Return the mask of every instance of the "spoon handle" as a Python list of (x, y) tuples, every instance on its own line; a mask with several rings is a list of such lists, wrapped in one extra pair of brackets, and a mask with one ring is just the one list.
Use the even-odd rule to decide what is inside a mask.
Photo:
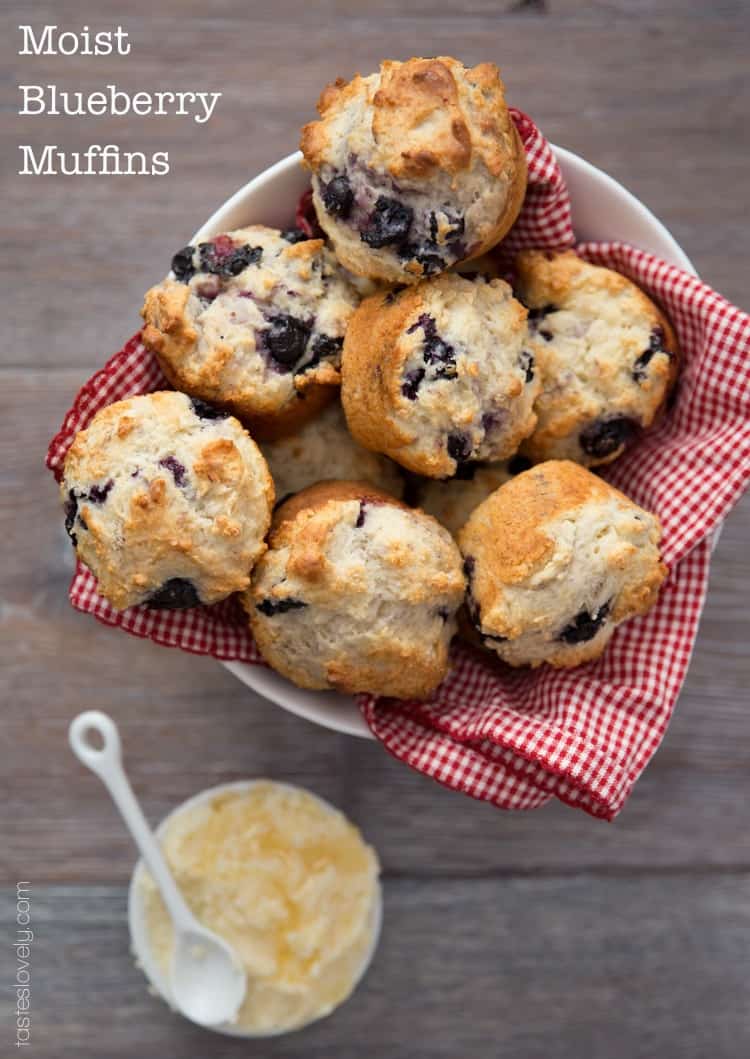
[[(69, 729), (69, 743), (76, 757), (100, 778), (108, 790), (135, 842), (160, 892), (169, 913), (176, 927), (187, 928), (194, 926), (195, 919), (175, 883), (159, 845), (152, 832), (129, 783), (123, 767), (119, 733), (115, 722), (105, 713), (98, 711), (87, 711), (78, 715), (72, 722)], [(90, 740), (92, 734), (100, 737), (103, 746), (97, 748)]]

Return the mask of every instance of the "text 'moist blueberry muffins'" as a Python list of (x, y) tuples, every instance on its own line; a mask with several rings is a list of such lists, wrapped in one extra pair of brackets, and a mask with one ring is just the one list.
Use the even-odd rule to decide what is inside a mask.
[(518, 216), (526, 189), (526, 160), (522, 144), (505, 103), (504, 89), (497, 66), (488, 62), (468, 69), (452, 57), (383, 61), (377, 74), (334, 82), (323, 91), (318, 104), (320, 119), (304, 127), (300, 147), (313, 176), (313, 199), (319, 222), (331, 241), (339, 260), (353, 273), (390, 282), (409, 282), (441, 272), (462, 259), (478, 256), (500, 241)]
[(181, 393), (165, 391), (120, 401), (99, 411), (87, 429), (77, 434), (66, 457), (61, 488), (68, 532), (79, 556), (97, 578), (99, 592), (118, 610), (143, 603), (152, 607), (174, 609), (215, 602), (249, 586), (251, 568), (264, 550), (274, 499), (273, 484), (265, 461), (254, 441), (236, 419)]
[(660, 309), (633, 283), (615, 271), (583, 262), (573, 251), (561, 253), (531, 250), (521, 252), (516, 258), (517, 292), (529, 309), (529, 329), (543, 387), (534, 407), (539, 419), (533, 435), (524, 443), (523, 450), (532, 460), (571, 459), (588, 466), (602, 465), (618, 457), (641, 429), (650, 427), (663, 407), (678, 370), (678, 346), (674, 330)]
[(540, 386), (528, 340), (527, 311), (512, 295), (511, 288), (502, 279), (469, 278), (448, 272), (415, 285), (373, 295), (363, 301), (349, 322), (342, 363), (342, 400), (350, 430), (357, 441), (368, 448), (386, 454), (410, 470), (429, 477), (451, 477), (470, 461), (496, 461), (511, 457), (536, 425), (533, 403)]
[(279, 437), (316, 413), (338, 386), (342, 342), (349, 317), (359, 301), (359, 295), (321, 239), (299, 239), (299, 232), (285, 233), (258, 225), (214, 237), (209, 241), (184, 248), (173, 257), (171, 275), (147, 293), (142, 313), (146, 324), (142, 341), (155, 352), (166, 376), (177, 389), (224, 407), (250, 425), (255, 436)]
[(243, 597), (253, 635), (263, 657), (275, 669), (301, 687), (377, 694), (405, 699), (429, 697), (447, 673), (449, 644), (455, 628), (455, 615), (465, 596), (460, 552), (448, 531), (421, 511), (415, 511), (365, 483), (329, 482), (302, 491), (278, 509), (269, 539), (269, 549), (255, 569), (250, 590)]
[(357, 444), (350, 435), (340, 401), (334, 400), (317, 416), (306, 423), (294, 434), (272, 442), (263, 442), (261, 447), (273, 479), (278, 503), (310, 485), (329, 479), (366, 481), (398, 498), (402, 497), (405, 485), (404, 478), (397, 465), (386, 457), (368, 450)]
[(510, 480), (478, 506), (457, 536), (466, 563), (468, 612), (486, 647), (512, 666), (535, 665), (546, 662), (558, 667), (572, 666), (600, 657), (618, 624), (647, 611), (655, 601), (667, 571), (659, 555), (660, 521), (593, 474), (571, 461), (546, 461)]

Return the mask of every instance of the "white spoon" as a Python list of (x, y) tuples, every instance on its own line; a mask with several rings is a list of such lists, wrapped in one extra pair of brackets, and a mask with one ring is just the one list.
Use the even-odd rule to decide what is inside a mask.
[[(173, 923), (175, 939), (170, 972), (171, 999), (182, 1014), (197, 1024), (211, 1026), (232, 1021), (241, 1005), (247, 989), (246, 975), (230, 946), (221, 938), (200, 924), (188, 907), (175, 883), (158, 843), (149, 827), (123, 769), (119, 733), (113, 719), (99, 711), (87, 711), (77, 716), (70, 725), (69, 740), (74, 754), (103, 781), (121, 814), (156, 884)], [(101, 738), (103, 744), (100, 749), (89, 740), (92, 734)]]

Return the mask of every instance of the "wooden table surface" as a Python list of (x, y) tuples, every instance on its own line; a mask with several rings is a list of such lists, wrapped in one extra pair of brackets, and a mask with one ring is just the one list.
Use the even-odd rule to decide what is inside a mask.
[[(707, 281), (747, 309), (748, 5), (738, 2), (615, 0), (606, 3), (415, 0), (373, 0), (369, 3), (213, 0), (6, 2), (3, 27), (3, 327), (0, 376), (3, 564), (0, 603), (2, 682), (3, 919), (14, 931), (16, 880), (29, 880), (35, 940), (31, 959), (33, 1054), (58, 1059), (293, 1057), (446, 1057), (739, 1059), (750, 1054), (750, 859), (747, 814), (750, 779), (748, 623), (750, 504), (742, 503), (727, 521), (715, 556), (709, 598), (685, 689), (666, 739), (619, 819), (611, 826), (555, 804), (531, 814), (505, 814), (440, 788), (392, 760), (379, 746), (312, 727), (250, 693), (214, 661), (169, 651), (104, 628), (71, 610), (65, 594), (72, 562), (52, 481), (42, 467), (44, 448), (80, 382), (135, 330), (142, 292), (163, 275), (172, 252), (230, 192), (297, 144), (297, 131), (327, 80), (372, 68), (381, 57), (452, 53), (467, 61), (498, 60), (513, 103), (533, 114), (549, 137), (611, 172), (665, 220)], [(131, 844), (100, 784), (73, 760), (66, 743), (66, 727), (77, 710), (96, 707), (112, 712), (121, 726), (133, 782), (152, 821), (201, 788), (240, 777), (269, 776), (310, 787), (349, 813), (379, 850), (385, 874), (385, 931), (373, 967), (357, 995), (330, 1020), (296, 1035), (256, 1045), (211, 1036), (179, 1019), (148, 994), (128, 952), (124, 893), (134, 858)], [(126, 89), (204, 89), (224, 92), (214, 118), (203, 127), (181, 118), (18, 118), (18, 83), (53, 83), (90, 91), (112, 81)], [(20, 142), (83, 149), (91, 142), (170, 153), (172, 172), (163, 178), (17, 177)], [(122, 23), (133, 44), (128, 58), (20, 58), (18, 25), (106, 28)], [(3, 1022), (0, 1055), (12, 1055), (15, 1018)], [(6, 945), (3, 994), (15, 974)]]

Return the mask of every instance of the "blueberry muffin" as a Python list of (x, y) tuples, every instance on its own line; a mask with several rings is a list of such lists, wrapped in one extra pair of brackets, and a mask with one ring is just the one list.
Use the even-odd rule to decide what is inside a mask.
[(506, 461), (494, 464), (467, 464), (462, 471), (463, 477), (458, 476), (448, 480), (424, 479), (417, 484), (414, 492), (416, 504), (426, 512), (434, 517), (455, 535), (466, 522), (473, 510), (493, 492), (513, 477)]
[(378, 73), (328, 85), (317, 104), (321, 119), (304, 127), (300, 147), (313, 176), (313, 200), (320, 224), (329, 237), (340, 261), (353, 273), (390, 282), (411, 282), (443, 271), (458, 261), (480, 255), (502, 239), (519, 214), (526, 187), (525, 152), (504, 100), (504, 88), (497, 66), (488, 62), (469, 69), (450, 57), (384, 61)]
[(310, 487), (283, 504), (276, 513), (267, 552), (254, 570), (251, 588), (243, 597), (258, 648), (269, 664), (300, 687), (420, 699), (428, 698), (447, 673), (449, 644), (455, 628), (455, 614), (465, 595), (460, 553), (449, 533), (432, 518), (408, 507), (364, 482), (326, 482)]
[(572, 251), (557, 253), (530, 250), (519, 254), (516, 261), (518, 295), (529, 308), (529, 323), (534, 353), (542, 380), (542, 391), (534, 405), (539, 419), (533, 435), (524, 443), (523, 452), (535, 461), (567, 458), (591, 467), (617, 459), (641, 428), (649, 428), (663, 407), (676, 376), (678, 356), (676, 335), (663, 313), (636, 285), (615, 271), (585, 263)]
[(511, 666), (538, 665), (544, 661), (556, 667), (573, 666), (600, 657), (618, 624), (650, 609), (667, 572), (659, 556), (660, 525), (657, 517), (643, 510), (595, 475), (571, 461), (548, 461), (518, 475), (481, 503), (458, 534), (468, 582), (467, 599), (469, 614), (485, 645)]
[(359, 444), (387, 455), (415, 473), (440, 478), (453, 476), (470, 461), (496, 461), (510, 457), (534, 428), (536, 420), (532, 408), (539, 386), (533, 355), (528, 346), (527, 310), (513, 298), (511, 288), (503, 280), (446, 273), (417, 284), (366, 298), (350, 319), (342, 363), (342, 400), (350, 430)]
[(118, 611), (142, 602), (153, 608), (183, 608), (219, 600), (249, 585), (251, 568), (263, 552), (274, 500), (272, 479), (258, 447), (236, 419), (184, 394), (168, 391), (123, 400), (98, 412), (87, 429), (77, 434), (66, 457), (61, 488), (66, 527), (78, 555), (97, 578), (99, 591)]
[(147, 293), (142, 313), (146, 323), (142, 341), (154, 351), (168, 380), (178, 389), (239, 415), (259, 437), (281, 436), (315, 414), (334, 393), (339, 380), (341, 349), (347, 322), (360, 297), (321, 239), (301, 239), (296, 231), (285, 233), (254, 225), (181, 250), (173, 258), (171, 275)]
[(273, 442), (263, 442), (261, 448), (273, 477), (277, 499), (282, 500), (312, 484), (329, 479), (366, 481), (400, 499), (404, 491), (404, 478), (397, 465), (384, 456), (368, 451), (356, 443), (350, 435), (340, 402), (334, 401), (293, 435)]

